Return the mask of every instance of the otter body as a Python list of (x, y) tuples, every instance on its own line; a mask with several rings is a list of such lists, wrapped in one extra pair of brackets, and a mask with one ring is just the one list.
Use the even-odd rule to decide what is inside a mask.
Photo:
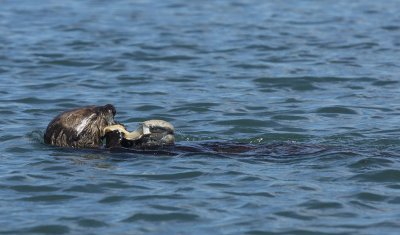
[(110, 125), (114, 125), (115, 123), (114, 118), (116, 111), (113, 105), (108, 104), (104, 106), (90, 106), (67, 111), (62, 113), (53, 119), (49, 124), (44, 135), (44, 142), (48, 144), (62, 147), (85, 148), (97, 148), (101, 146), (101, 140), (104, 135), (104, 128)]
[(249, 155), (288, 156), (314, 153), (326, 150), (324, 146), (313, 146), (293, 144), (284, 144), (257, 145), (237, 143), (219, 142), (211, 142), (175, 144), (174, 131), (174, 127), (168, 122), (161, 120), (151, 120), (141, 123), (138, 129), (132, 132), (127, 131), (124, 126), (115, 122), (114, 118), (116, 111), (113, 105), (108, 104), (104, 106), (92, 106), (80, 108), (64, 112), (53, 119), (49, 124), (44, 135), (44, 142), (51, 145), (64, 147), (81, 148), (105, 148), (111, 151), (156, 154), (163, 154), (172, 155), (192, 153), (233, 154)]
[[(140, 149), (174, 144), (174, 127), (169, 123), (162, 120), (151, 120), (141, 123), (138, 129), (132, 132), (127, 131), (124, 126), (115, 122), (114, 118), (116, 111), (113, 105), (108, 104), (104, 106), (91, 106), (79, 108), (64, 112), (57, 116), (49, 123), (44, 136), (44, 142), (51, 145), (63, 147), (82, 148), (98, 148), (102, 147), (109, 148), (117, 148), (119, 147)], [(102, 145), (105, 141), (105, 146)]]

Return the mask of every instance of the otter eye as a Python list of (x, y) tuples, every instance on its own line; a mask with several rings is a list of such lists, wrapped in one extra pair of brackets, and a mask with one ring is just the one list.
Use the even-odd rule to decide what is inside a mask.
[(116, 114), (116, 110), (114, 106), (110, 104), (106, 104), (108, 105), (105, 105), (103, 110), (107, 110), (109, 112), (107, 113), (112, 113), (114, 117)]

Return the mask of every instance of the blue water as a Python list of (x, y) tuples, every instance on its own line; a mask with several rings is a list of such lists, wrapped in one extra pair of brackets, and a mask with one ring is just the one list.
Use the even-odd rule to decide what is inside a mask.
[[(397, 234), (400, 230), (400, 94), (399, 90), (400, 26), (400, 2), (395, 0), (381, 1), (366, 0), (340, 1), (210, 1), (149, 0), (87, 1), (22, 1), (2, 0), (0, 7), (0, 234), (245, 234), (250, 235), (273, 234)], [(200, 153), (182, 153), (175, 156), (84, 150), (59, 149), (45, 145), (42, 139), (43, 132), (51, 119), (62, 111), (91, 104), (101, 105), (113, 103), (117, 109), (116, 119), (132, 130), (142, 121), (155, 118), (169, 121), (176, 127), (178, 144), (187, 145), (213, 141), (238, 142), (270, 147), (264, 152), (247, 155)]]

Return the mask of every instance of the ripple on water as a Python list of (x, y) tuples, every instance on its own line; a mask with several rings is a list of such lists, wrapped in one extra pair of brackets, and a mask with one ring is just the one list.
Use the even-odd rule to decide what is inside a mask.
[(179, 221), (182, 222), (193, 222), (200, 218), (199, 217), (199, 216), (194, 214), (188, 213), (183, 213), (173, 212), (169, 213), (137, 213), (122, 221), (125, 222), (135, 222), (139, 221), (158, 222)]
[(216, 103), (202, 102), (193, 103), (193, 102), (190, 104), (182, 104), (177, 107), (174, 108), (169, 110), (169, 112), (173, 113), (180, 112), (194, 112), (198, 113), (205, 112), (210, 112), (213, 107), (216, 107), (220, 105)]
[(362, 201), (371, 201), (378, 202), (387, 200), (390, 197), (374, 193), (368, 192), (361, 192), (352, 196), (352, 198), (356, 198)]
[(265, 89), (267, 89), (264, 91), (268, 91), (271, 89), (290, 89), (296, 91), (309, 91), (316, 90), (320, 89), (316, 86), (315, 86), (313, 81), (309, 79), (302, 77), (261, 77), (263, 78), (258, 78), (254, 80), (255, 83), (259, 85), (260, 88)]
[(230, 120), (216, 121), (212, 123), (216, 125), (230, 126), (249, 127), (273, 127), (280, 126), (279, 123), (278, 123), (274, 121), (263, 120), (247, 119), (232, 119)]
[(358, 169), (374, 169), (382, 167), (388, 167), (390, 166), (395, 162), (391, 160), (392, 159), (377, 157), (366, 157), (348, 165), (349, 168)]
[(362, 182), (379, 182), (377, 183), (386, 182), (399, 182), (400, 180), (400, 170), (392, 169), (384, 169), (380, 170), (374, 170), (363, 173), (356, 174), (356, 175), (351, 177), (350, 180), (354, 180)]
[(400, 204), (400, 196), (396, 196), (394, 197), (389, 200), (388, 199), (388, 203), (393, 204)]
[(58, 191), (60, 188), (52, 186), (48, 186), (44, 185), (40, 186), (26, 185), (17, 185), (13, 186), (8, 186), (8, 188), (19, 192), (51, 192)]
[(205, 184), (205, 185), (210, 187), (219, 189), (222, 188), (229, 188), (233, 187), (233, 185), (225, 183), (209, 183)]
[(19, 200), (23, 201), (36, 202), (50, 203), (57, 202), (57, 203), (70, 200), (77, 197), (77, 196), (62, 194), (49, 194), (45, 195), (33, 196), (21, 198)]
[(53, 89), (58, 87), (62, 87), (63, 85), (63, 84), (55, 82), (45, 82), (47, 83), (40, 84), (36, 84), (26, 85), (25, 87), (34, 91), (36, 90), (47, 89)]
[(133, 199), (135, 201), (142, 200), (140, 201), (155, 200), (160, 200), (158, 199), (166, 200), (168, 199), (173, 200), (182, 199), (186, 199), (186, 197), (180, 194), (146, 194), (144, 195), (132, 196), (131, 199)]
[(395, 86), (399, 83), (398, 81), (390, 80), (386, 80), (382, 81), (382, 80), (380, 81), (376, 81), (372, 83), (372, 85), (377, 86)]
[(307, 120), (308, 120), (308, 118), (303, 116), (293, 115), (275, 115), (271, 117), (271, 119), (276, 120), (292, 121)]
[(271, 198), (276, 197), (272, 194), (267, 192), (246, 192), (228, 191), (223, 192), (230, 195), (241, 196), (250, 197), (254, 196), (259, 197)]
[(14, 140), (21, 138), (21, 136), (17, 135), (5, 134), (1, 136), (0, 137), (0, 142), (2, 142)]
[(69, 227), (62, 225), (54, 225), (48, 224), (50, 225), (44, 225), (36, 226), (26, 230), (26, 232), (30, 233), (41, 234), (66, 234), (70, 232), (70, 231)]
[(85, 193), (94, 193), (92, 194), (102, 193), (106, 191), (100, 187), (96, 184), (86, 184), (84, 185), (76, 185), (68, 188), (63, 191), (68, 192)]
[(332, 107), (326, 107), (318, 108), (316, 111), (316, 113), (325, 114), (358, 114), (356, 110), (346, 107), (339, 106), (336, 106)]
[(182, 208), (173, 206), (157, 205), (151, 205), (151, 207), (158, 210), (169, 211), (182, 211)]
[(135, 110), (144, 112), (148, 111), (163, 110), (164, 108), (165, 107), (154, 105), (140, 105), (142, 106), (137, 106), (135, 109)]
[(44, 65), (62, 66), (71, 67), (91, 67), (97, 65), (97, 63), (85, 60), (86, 59), (66, 59), (62, 60), (60, 59), (56, 60), (54, 59), (52, 60), (42, 60), (40, 63)]
[(105, 197), (98, 201), (100, 203), (108, 204), (111, 203), (117, 203), (122, 202), (126, 200), (130, 200), (129, 197), (123, 196), (109, 196)]
[(127, 176), (137, 178), (143, 178), (149, 180), (176, 180), (191, 179), (196, 178), (204, 174), (202, 173), (204, 172), (196, 171), (190, 171), (186, 172), (183, 172), (167, 174), (149, 174), (129, 175), (121, 175), (126, 177)]
[(30, 148), (25, 147), (13, 146), (15, 147), (10, 147), (6, 148), (7, 153), (8, 152), (15, 153), (20, 153), (18, 154), (24, 153), (28, 153), (32, 151)]
[(134, 52), (126, 52), (122, 54), (122, 57), (130, 59), (134, 59), (140, 61), (155, 61), (159, 62), (160, 61), (171, 62), (175, 62), (193, 60), (198, 58), (194, 56), (182, 55), (178, 55), (160, 56), (159, 54), (146, 52), (144, 51), (136, 51)]
[(290, 218), (292, 219), (296, 219), (300, 220), (307, 221), (315, 219), (315, 217), (314, 216), (306, 215), (308, 214), (292, 211), (282, 211), (280, 212), (276, 212), (275, 215), (282, 217)]
[(27, 97), (19, 99), (11, 100), (10, 101), (18, 103), (27, 104), (41, 104), (41, 105), (53, 103), (61, 100), (56, 99), (56, 100), (43, 99), (35, 97)]
[(334, 209), (339, 209), (343, 208), (343, 205), (341, 203), (333, 201), (326, 201), (314, 200), (310, 200), (308, 201), (299, 205), (301, 207), (303, 207), (312, 210), (324, 210), (331, 209), (336, 210)]
[(102, 221), (97, 220), (93, 219), (82, 219), (78, 220), (77, 224), (82, 227), (95, 228), (108, 226), (108, 224)]

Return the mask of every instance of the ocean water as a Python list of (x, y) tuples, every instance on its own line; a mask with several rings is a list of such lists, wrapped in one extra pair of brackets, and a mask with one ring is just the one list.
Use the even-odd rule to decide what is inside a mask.
[[(281, 1), (238, 0), (214, 1), (145, 0), (89, 1), (22, 1), (2, 0), (0, 8), (0, 234), (244, 234), (248, 235), (287, 234), (398, 234), (400, 230), (400, 65), (400, 2), (395, 0)], [(182, 153), (175, 155), (64, 149), (44, 145), (42, 138), (43, 132), (52, 118), (64, 110), (87, 105), (102, 105), (112, 103), (117, 109), (116, 119), (132, 130), (142, 121), (155, 118), (167, 120), (175, 126), (177, 142), (182, 146), (217, 141), (263, 146), (263, 150), (252, 154)]]

